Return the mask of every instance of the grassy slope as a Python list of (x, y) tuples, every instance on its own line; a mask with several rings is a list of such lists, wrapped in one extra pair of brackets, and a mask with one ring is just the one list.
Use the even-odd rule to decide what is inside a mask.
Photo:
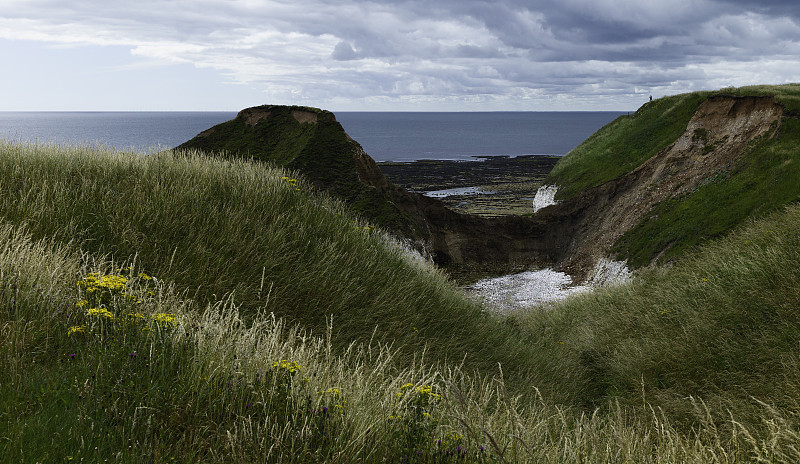
[(786, 119), (783, 124), (780, 136), (774, 140), (764, 139), (753, 142), (731, 171), (719, 176), (687, 196), (664, 202), (656, 207), (655, 213), (627, 233), (619, 240), (614, 249), (618, 255), (627, 258), (633, 266), (646, 265), (661, 250), (671, 246), (661, 258), (665, 260), (680, 256), (705, 240), (723, 235), (750, 216), (763, 216), (786, 204), (800, 200), (800, 120)]
[(183, 288), (200, 302), (210, 302), (230, 293), (248, 318), (264, 308), (317, 333), (323, 333), (330, 318), (335, 322), (334, 345), (341, 349), (354, 341), (379, 340), (396, 343), (407, 357), (414, 357), (425, 346), (433, 359), (465, 360), (468, 370), (492, 371), (502, 362), (512, 383), (519, 387), (526, 376), (528, 348), (516, 339), (513, 330), (482, 313), (479, 306), (466, 300), (446, 278), (434, 271), (408, 265), (401, 253), (386, 249), (379, 234), (372, 235), (337, 203), (312, 192), (302, 180), (294, 188), (281, 172), (257, 163), (165, 154), (144, 157), (76, 149), (47, 149), (9, 145), (0, 147), (0, 217), (13, 224), (26, 225), (36, 239), (49, 237), (61, 243), (72, 242), (95, 255), (108, 254), (118, 261), (135, 258), (140, 267)]
[[(618, 257), (637, 267), (647, 264), (666, 248), (670, 248), (659, 258), (664, 261), (680, 256), (697, 244), (725, 233), (750, 216), (767, 214), (786, 204), (800, 199), (800, 184), (796, 180), (800, 174), (800, 127), (795, 119), (785, 119), (780, 135), (775, 139), (755, 141), (733, 170), (721, 175), (691, 194), (658, 205), (655, 212), (623, 236), (612, 249)], [(791, 84), (782, 86), (759, 86), (725, 89), (718, 92), (699, 92), (662, 98), (645, 105), (632, 115), (621, 117), (603, 128), (566, 156), (556, 166), (546, 181), (560, 186), (557, 198), (564, 199), (627, 173), (674, 142), (683, 131), (700, 103), (710, 95), (717, 93), (741, 96), (754, 95), (774, 95), (790, 114), (797, 114), (800, 109), (800, 85)]]
[(597, 186), (631, 171), (676, 140), (683, 132), (697, 108), (707, 97), (709, 93), (692, 93), (658, 99), (641, 107), (636, 113), (620, 117), (602, 128), (561, 159), (550, 173), (545, 183), (559, 185), (556, 200), (569, 198), (586, 189)]
[[(423, 459), (448, 461), (430, 440), (454, 432), (473, 453), (482, 446), (513, 461), (636, 462), (731, 462), (761, 457), (768, 462), (797, 460), (800, 318), (800, 239), (798, 206), (751, 225), (672, 269), (652, 271), (631, 285), (574, 298), (555, 307), (503, 322), (482, 315), (439, 275), (411, 265), (342, 212), (341, 206), (283, 180), (281, 172), (250, 163), (166, 155), (148, 157), (92, 151), (4, 145), (0, 151), (0, 213), (13, 228), (0, 228), (0, 308), (2, 312), (0, 371), (10, 387), (0, 393), (0, 457), (10, 461), (114, 458), (134, 463), (143, 453), (163, 460), (252, 462), (265, 460), (270, 449), (286, 459), (346, 462), (354, 456), (377, 462), (423, 451)], [(179, 332), (132, 330), (75, 312), (75, 280), (101, 265), (82, 266), (76, 248), (95, 254), (110, 253), (118, 260), (135, 259), (138, 267), (174, 285), (179, 295), (164, 289), (140, 311), (183, 314)], [(388, 421), (397, 410), (397, 394), (405, 382), (434, 385), (445, 397), (438, 407), (425, 406), (440, 423)], [(261, 383), (278, 359), (299, 360), (310, 383), (292, 386), (290, 401), (281, 383)], [(273, 311), (324, 335), (327, 316), (334, 315), (332, 345), (273, 325), (262, 311)], [(498, 361), (516, 393), (536, 385), (544, 393), (545, 403), (524, 401), (518, 408), (497, 381), (479, 377), (496, 373)], [(349, 408), (346, 418), (307, 414), (332, 399), (318, 392), (334, 387), (346, 390)], [(435, 375), (430, 362), (445, 357), (457, 362), (467, 353), (466, 372), (478, 369), (478, 379), (451, 374), (443, 364)], [(377, 324), (377, 337), (404, 350), (395, 356), (365, 344)], [(554, 401), (602, 410), (596, 415), (582, 417), (552, 406)], [(239, 322), (234, 309), (218, 300), (231, 291), (251, 326)], [(54, 241), (49, 248), (13, 233), (24, 226), (37, 238)], [(86, 337), (67, 336), (68, 325), (87, 323)], [(696, 425), (696, 436), (674, 422)], [(777, 407), (772, 411), (753, 401), (752, 396)], [(357, 341), (348, 355), (338, 356), (351, 341)], [(201, 316), (197, 311), (208, 303), (213, 305)], [(425, 344), (427, 362), (418, 361)], [(706, 415), (700, 397), (712, 408)]]
[[(736, 434), (724, 433), (709, 418), (690, 435), (673, 426), (663, 414), (640, 407), (638, 420), (618, 405), (601, 414), (578, 415), (542, 402), (523, 406), (507, 394), (500, 379), (470, 378), (448, 368), (437, 372), (424, 363), (398, 363), (392, 351), (375, 345), (355, 345), (343, 355), (333, 355), (330, 344), (267, 317), (244, 325), (230, 302), (219, 302), (198, 311), (198, 304), (179, 296), (164, 283), (132, 278), (124, 290), (142, 303), (123, 298), (108, 300), (114, 319), (88, 315), (74, 306), (78, 299), (89, 295), (74, 284), (92, 271), (111, 276), (120, 271), (110, 263), (75, 254), (72, 247), (31, 240), (16, 226), (0, 224), (0, 364), (4, 388), (0, 389), (0, 459), (4, 462), (141, 462), (143, 456), (154, 462), (581, 462), (725, 462), (796, 462), (799, 456), (792, 414), (763, 408), (767, 431), (736, 425)], [(160, 323), (152, 316), (166, 312), (175, 316), (176, 323)], [(76, 325), (84, 330), (69, 334)]]
[[(178, 150), (197, 150), (212, 155), (232, 159), (253, 159), (275, 166), (299, 172), (318, 188), (324, 190), (345, 202), (351, 210), (363, 216), (372, 223), (411, 237), (413, 226), (391, 202), (373, 188), (366, 187), (359, 180), (353, 154), (359, 147), (357, 142), (349, 138), (331, 112), (306, 107), (268, 106), (270, 115), (253, 126), (246, 124), (243, 119), (237, 118), (215, 126), (211, 131), (196, 137), (179, 146)], [(294, 109), (317, 114), (317, 123), (299, 123), (292, 114)]]
[[(578, 376), (564, 379), (562, 390), (571, 392), (585, 403), (599, 405), (610, 396), (636, 403), (644, 398), (680, 417), (692, 416), (694, 406), (688, 398), (703, 398), (724, 418), (726, 408), (735, 411), (739, 418), (760, 407), (754, 398), (779, 407), (797, 408), (800, 402), (798, 368), (800, 360), (796, 348), (800, 342), (800, 237), (800, 206), (794, 205), (765, 219), (751, 223), (727, 237), (706, 246), (694, 256), (671, 268), (654, 270), (642, 274), (635, 283), (570, 299), (545, 312), (535, 312), (526, 316), (522, 324), (540, 333), (531, 340), (545, 348), (557, 347), (558, 365), (550, 366), (550, 379), (559, 379), (557, 371), (581, 372)], [(754, 414), (748, 420), (758, 421)]]

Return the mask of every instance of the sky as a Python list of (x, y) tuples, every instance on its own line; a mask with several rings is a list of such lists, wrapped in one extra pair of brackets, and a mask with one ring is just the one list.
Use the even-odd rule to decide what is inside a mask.
[(0, 0), (0, 111), (233, 111), (262, 104), (297, 104), (341, 111), (633, 111), (650, 98), (693, 91), (759, 84), (779, 84), (800, 81), (800, 2), (794, 0), (147, 0)]

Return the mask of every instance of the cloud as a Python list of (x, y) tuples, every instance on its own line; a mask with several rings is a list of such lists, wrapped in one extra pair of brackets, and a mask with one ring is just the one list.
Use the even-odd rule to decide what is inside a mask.
[(152, 63), (184, 63), (219, 71), (232, 82), (248, 85), (277, 100), (323, 105), (329, 102), (353, 106), (378, 102), (489, 102), (497, 107), (543, 109), (554, 102), (609, 102), (597, 96), (618, 97), (621, 106), (642, 101), (643, 94), (661, 94), (713, 87), (725, 77), (740, 84), (781, 83), (795, 78), (793, 61), (800, 52), (800, 16), (795, 1), (695, 0), (547, 0), (541, 2), (472, 0), (383, 0), (301, 1), (197, 0), (114, 2), (91, 0), (6, 0), (0, 16), (0, 38), (44, 42), (64, 46), (111, 45), (128, 47), (133, 56)]
[(341, 40), (334, 48), (333, 52), (331, 56), (334, 59), (338, 61), (348, 61), (357, 59), (358, 55), (350, 44)]

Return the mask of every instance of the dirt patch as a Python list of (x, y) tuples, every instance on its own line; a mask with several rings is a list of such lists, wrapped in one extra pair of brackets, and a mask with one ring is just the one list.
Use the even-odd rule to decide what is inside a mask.
[(316, 124), (318, 119), (317, 118), (317, 114), (312, 112), (296, 110), (292, 110), (291, 113), (296, 120), (301, 123), (311, 123)]
[(237, 115), (237, 118), (242, 118), (246, 124), (250, 126), (254, 126), (260, 121), (269, 117), (272, 112), (268, 110), (260, 107), (256, 107), (243, 110)]

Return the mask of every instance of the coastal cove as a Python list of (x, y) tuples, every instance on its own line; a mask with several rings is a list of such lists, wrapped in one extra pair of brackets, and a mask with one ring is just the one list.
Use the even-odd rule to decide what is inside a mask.
[[(564, 156), (482, 156), (473, 162), (450, 160), (377, 163), (329, 111), (301, 106), (255, 106), (177, 146), (152, 155), (101, 148), (0, 141), (0, 287), (1, 339), (0, 462), (140, 462), (144, 459), (181, 462), (383, 463), (608, 462), (799, 463), (800, 269), (800, 84), (699, 92), (657, 99), (607, 124)], [(470, 202), (501, 194), (520, 197), (520, 209), (456, 212)], [(472, 271), (477, 279), (452, 278), (452, 271)]]

